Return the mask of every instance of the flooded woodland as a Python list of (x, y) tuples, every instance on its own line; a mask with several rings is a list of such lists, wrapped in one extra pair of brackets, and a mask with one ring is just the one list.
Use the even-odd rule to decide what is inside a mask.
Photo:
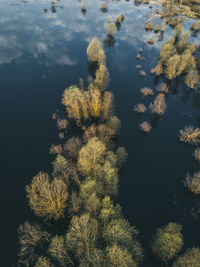
[(112, 267), (200, 267), (200, 104), (200, 0), (56, 0), (0, 0), (0, 70), (1, 92), (0, 100), (1, 118), (1, 226), (1, 267), (29, 267)]

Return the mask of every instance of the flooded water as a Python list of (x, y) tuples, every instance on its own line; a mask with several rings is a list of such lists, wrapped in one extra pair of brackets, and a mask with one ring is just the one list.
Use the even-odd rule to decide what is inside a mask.
[[(196, 204), (197, 199), (188, 194), (182, 184), (187, 172), (193, 173), (198, 170), (198, 166), (193, 159), (191, 147), (181, 144), (178, 140), (179, 130), (189, 124), (200, 127), (200, 96), (196, 95), (185, 87), (180, 78), (170, 84), (170, 92), (167, 98), (168, 109), (162, 118), (158, 119), (151, 115), (138, 116), (133, 110), (134, 105), (141, 102), (151, 103), (152, 99), (143, 100), (140, 92), (140, 88), (147, 86), (153, 89), (162, 82), (161, 78), (156, 78), (150, 74), (150, 69), (156, 65), (161, 45), (168, 39), (170, 32), (165, 35), (164, 40), (151, 46), (143, 42), (154, 34), (144, 31), (144, 23), (156, 7), (150, 10), (148, 5), (137, 6), (131, 1), (108, 2), (108, 12), (100, 12), (101, 0), (85, 1), (88, 10), (84, 15), (81, 11), (81, 6), (79, 1), (60, 0), (52, 7), (50, 1), (29, 0), (25, 2), (17, 0), (0, 0), (0, 89), (1, 129), (0, 133), (1, 147), (1, 221), (1, 266), (17, 266), (17, 231), (18, 225), (33, 216), (29, 209), (25, 195), (25, 186), (38, 171), (50, 171), (52, 158), (49, 154), (49, 149), (52, 143), (58, 142), (57, 130), (51, 114), (57, 109), (61, 110), (61, 99), (64, 89), (73, 84), (78, 83), (81, 76), (86, 83), (89, 73), (86, 49), (90, 40), (96, 35), (103, 43), (107, 58), (107, 65), (110, 75), (109, 89), (114, 92), (115, 102), (115, 111), (122, 122), (122, 129), (117, 140), (119, 144), (125, 146), (129, 154), (128, 160), (120, 176), (120, 187), (118, 199), (123, 208), (124, 214), (131, 224), (136, 225), (140, 232), (140, 239), (145, 249), (145, 259), (142, 266), (158, 266), (148, 254), (149, 241), (157, 228), (166, 224), (171, 221), (182, 223), (186, 248), (195, 245), (200, 245), (199, 232), (199, 221), (193, 218), (191, 211)], [(115, 35), (114, 42), (108, 43), (104, 42), (105, 34), (104, 24), (110, 15), (114, 19), (119, 12), (125, 13), (126, 19)], [(145, 60), (140, 62), (143, 70), (148, 74), (142, 78), (136, 68), (138, 63), (136, 56), (141, 46)], [(152, 131), (148, 136), (141, 133), (138, 127), (143, 120), (149, 120), (152, 124)], [(155, 17), (155, 23), (160, 20)], [(193, 40), (198, 41), (199, 36)], [(191, 23), (187, 22), (186, 27)]]

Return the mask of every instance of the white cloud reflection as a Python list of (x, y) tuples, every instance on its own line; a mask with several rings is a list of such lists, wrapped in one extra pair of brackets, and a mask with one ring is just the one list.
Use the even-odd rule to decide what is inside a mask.
[[(55, 6), (56, 12), (52, 13), (50, 1), (44, 0), (28, 0), (27, 4), (19, 0), (12, 0), (9, 4), (7, 0), (1, 0), (0, 7), (0, 64), (8, 64), (15, 60), (19, 63), (28, 59), (27, 54), (38, 60), (38, 64), (53, 65), (72, 65), (77, 64), (78, 60), (75, 49), (79, 47), (80, 42), (89, 42), (92, 37), (97, 36), (103, 41), (105, 35), (104, 24), (110, 15), (113, 19), (121, 12), (125, 12), (126, 20), (122, 25), (121, 30), (116, 33), (115, 38), (115, 46), (117, 46), (119, 41), (123, 41), (136, 48), (141, 44), (142, 40), (147, 39), (147, 34), (144, 30), (144, 24), (145, 20), (144, 15), (150, 11), (147, 5), (136, 7), (132, 1), (128, 2), (120, 1), (118, 2), (108, 1), (108, 8), (109, 12), (105, 13), (100, 11), (101, 2), (98, 0), (85, 0), (87, 8), (87, 12), (84, 16), (81, 12), (81, 5), (78, 1), (57, 1)], [(160, 44), (153, 46), (159, 49)], [(49, 9), (45, 14), (44, 8)]]

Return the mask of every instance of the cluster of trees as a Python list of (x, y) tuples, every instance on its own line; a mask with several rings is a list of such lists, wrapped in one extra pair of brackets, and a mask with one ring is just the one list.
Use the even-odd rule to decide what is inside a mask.
[(174, 30), (174, 37), (170, 38), (168, 42), (164, 44), (161, 49), (160, 56), (158, 63), (155, 69), (157, 75), (165, 73), (168, 79), (172, 79), (182, 74), (186, 75), (184, 79), (187, 86), (191, 88), (195, 88), (199, 81), (199, 74), (196, 65), (194, 54), (195, 50), (195, 46), (189, 43), (189, 33), (182, 33), (182, 24), (177, 24)]
[[(168, 40), (168, 42), (163, 45), (161, 49), (160, 56), (159, 60), (156, 66), (155, 71), (157, 75), (165, 74), (168, 79), (172, 79), (180, 75), (184, 75), (184, 81), (187, 86), (191, 88), (196, 88), (199, 82), (199, 73), (198, 69), (197, 62), (194, 55), (196, 49), (194, 45), (189, 42), (189, 33), (182, 33), (183, 21), (189, 18), (198, 18), (200, 12), (192, 11), (192, 9), (195, 5), (194, 1), (178, 1), (166, 0), (162, 2), (162, 7), (161, 11), (158, 10), (159, 14), (162, 19), (162, 24), (160, 28), (161, 32), (158, 38), (163, 38), (163, 34), (165, 30), (167, 24), (171, 26), (174, 30), (174, 36)], [(191, 29), (194, 31), (198, 31), (200, 29), (199, 25), (199, 19), (192, 25)], [(145, 26), (145, 30), (153, 30), (153, 22), (148, 22)], [(189, 10), (188, 5), (190, 8)]]
[[(99, 69), (105, 65), (105, 56), (103, 62), (99, 52), (102, 48), (101, 44), (96, 37), (90, 44), (87, 50), (89, 60), (98, 61), (99, 65), (94, 82), (91, 78), (87, 90), (81, 89), (74, 85), (65, 90), (62, 102), (66, 108), (68, 118), (73, 120), (80, 128), (78, 135), (71, 138), (53, 150), (56, 157), (52, 164), (53, 168), (51, 175), (40, 171), (26, 188), (26, 192), (30, 207), (36, 215), (43, 219), (43, 226), (35, 223), (26, 222), (19, 227), (20, 260), (19, 261), (22, 266), (46, 267), (61, 266), (99, 267), (138, 266), (143, 256), (142, 248), (137, 238), (138, 230), (134, 227), (123, 217), (120, 205), (116, 204), (114, 200), (118, 192), (119, 172), (127, 157), (127, 152), (123, 147), (115, 148), (112, 140), (119, 130), (120, 126), (120, 120), (112, 114), (111, 109), (113, 98), (111, 93), (104, 91), (106, 84), (102, 81), (105, 77), (98, 74)], [(67, 125), (64, 120), (57, 123), (61, 130)], [(63, 218), (65, 222), (62, 226), (62, 231), (57, 227)], [(67, 216), (69, 221), (67, 225)]]

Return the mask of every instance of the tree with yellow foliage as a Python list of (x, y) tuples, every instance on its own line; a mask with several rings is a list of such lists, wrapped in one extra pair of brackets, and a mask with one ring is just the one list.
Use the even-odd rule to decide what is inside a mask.
[(30, 185), (26, 186), (27, 197), (29, 201), (29, 205), (36, 215), (48, 219), (52, 219), (57, 220), (64, 216), (64, 211), (67, 205), (68, 196), (69, 196), (66, 184), (63, 180), (56, 178), (51, 180), (47, 173), (39, 172), (33, 179)]
[(103, 161), (106, 151), (106, 147), (104, 143), (97, 138), (95, 137), (91, 139), (90, 139), (86, 145), (81, 148), (78, 159), (77, 166), (80, 172), (84, 175), (90, 175), (90, 174), (95, 172), (97, 164), (101, 163)]

